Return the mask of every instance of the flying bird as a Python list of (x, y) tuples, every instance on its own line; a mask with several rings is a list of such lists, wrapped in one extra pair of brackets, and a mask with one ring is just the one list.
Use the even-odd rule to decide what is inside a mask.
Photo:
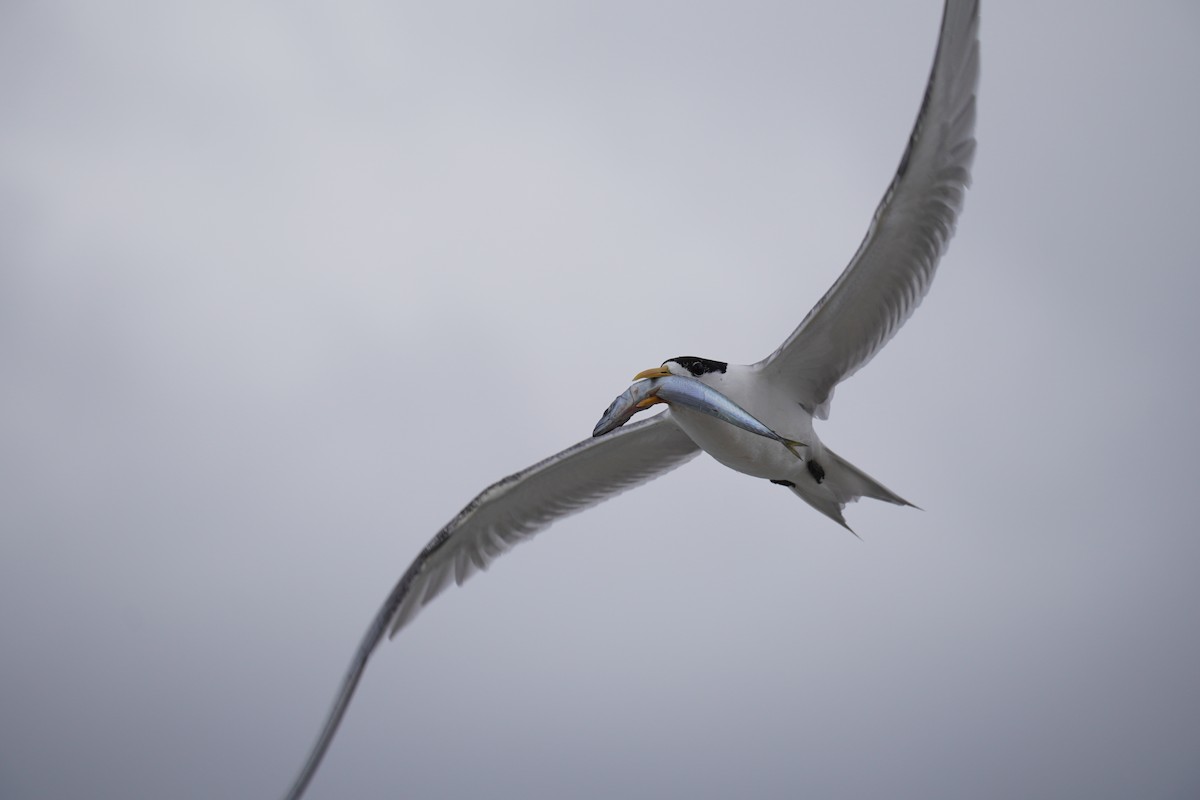
[(331, 742), (371, 654), (386, 634), (393, 635), (452, 582), (460, 584), (517, 544), (565, 516), (576, 513), (674, 469), (704, 451), (731, 469), (781, 485), (841, 525), (845, 525), (844, 505), (865, 496), (905, 506), (909, 503), (823, 445), (813, 429), (813, 419), (827, 419), (835, 387), (870, 361), (908, 319), (927, 292), (962, 208), (975, 150), (976, 89), (979, 75), (978, 0), (946, 0), (933, 65), (916, 121), (895, 174), (856, 253), (838, 279), (776, 351), (755, 364), (738, 365), (711, 358), (684, 356), (669, 359), (635, 377), (686, 376), (711, 386), (785, 438), (808, 445), (804, 460), (769, 439), (677, 403), (659, 415), (586, 440), (486, 487), (428, 542), (392, 589), (362, 638), (319, 736), (286, 797), (295, 800), (303, 794)]

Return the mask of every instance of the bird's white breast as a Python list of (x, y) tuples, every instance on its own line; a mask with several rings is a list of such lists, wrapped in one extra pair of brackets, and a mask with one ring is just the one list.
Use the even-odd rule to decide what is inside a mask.
[[(776, 480), (787, 479), (805, 469), (803, 462), (777, 441), (758, 435), (694, 410), (673, 406), (672, 411), (675, 421), (694, 442), (719, 462), (734, 470), (757, 477)], [(725, 373), (712, 373), (701, 376), (700, 380), (724, 394), (781, 436), (808, 444), (815, 453), (821, 449), (813, 431), (811, 416), (798, 404), (765, 382), (760, 374), (748, 367), (730, 365)]]

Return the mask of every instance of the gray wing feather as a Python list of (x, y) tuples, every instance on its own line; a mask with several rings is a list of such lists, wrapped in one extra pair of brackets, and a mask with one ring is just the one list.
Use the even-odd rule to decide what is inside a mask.
[(877, 209), (866, 236), (847, 268), (791, 335), (772, 355), (755, 365), (770, 382), (787, 390), (817, 418), (826, 419), (835, 386), (861, 368), (884, 346), (915, 310), (928, 290), (961, 212), (975, 152), (976, 89), (979, 75), (979, 0), (946, 0), (936, 55), (918, 117), (896, 174)]
[(286, 798), (299, 800), (322, 759), (342, 719), (371, 654), (389, 629), (392, 636), (453, 581), (460, 584), (513, 546), (561, 518), (583, 510), (678, 467), (700, 453), (698, 448), (671, 419), (669, 410), (653, 418), (624, 427), (605, 436), (584, 441), (488, 487), (463, 508), (420, 552), (383, 603), (360, 643), (317, 740)]

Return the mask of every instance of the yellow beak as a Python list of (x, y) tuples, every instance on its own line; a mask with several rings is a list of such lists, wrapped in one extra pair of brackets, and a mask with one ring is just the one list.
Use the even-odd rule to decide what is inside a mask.
[(644, 370), (633, 377), (634, 381), (646, 378), (665, 377), (671, 374), (666, 367), (661, 366), (655, 368)]

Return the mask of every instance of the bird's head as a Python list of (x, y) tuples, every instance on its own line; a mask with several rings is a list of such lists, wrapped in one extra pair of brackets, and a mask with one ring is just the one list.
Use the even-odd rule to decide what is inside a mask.
[(725, 373), (728, 366), (727, 362), (692, 356), (679, 356), (663, 362), (660, 367), (645, 370), (635, 375), (634, 380), (671, 375), (695, 378), (702, 380), (707, 376), (715, 377)]

